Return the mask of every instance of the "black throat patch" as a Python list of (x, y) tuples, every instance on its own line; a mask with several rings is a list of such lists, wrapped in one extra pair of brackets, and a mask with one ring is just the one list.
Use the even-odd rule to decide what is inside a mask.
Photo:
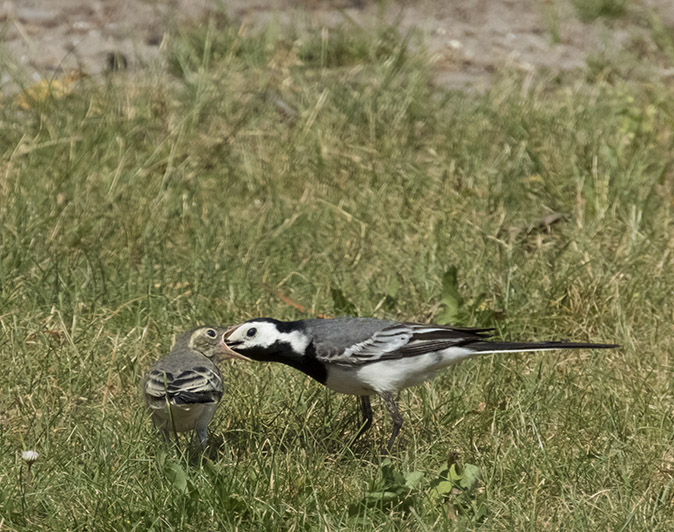
[(289, 342), (278, 341), (268, 347), (262, 348), (239, 349), (234, 348), (237, 352), (254, 360), (261, 362), (278, 362), (289, 366), (302, 372), (325, 385), (327, 378), (327, 371), (324, 365), (316, 357), (316, 351), (313, 342), (308, 345), (303, 355), (293, 350)]

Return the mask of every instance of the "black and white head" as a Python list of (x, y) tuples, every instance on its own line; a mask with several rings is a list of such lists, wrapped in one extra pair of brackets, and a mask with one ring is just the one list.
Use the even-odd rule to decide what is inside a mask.
[(232, 329), (223, 327), (204, 327), (196, 328), (180, 335), (177, 340), (174, 349), (180, 347), (184, 347), (197, 352), (216, 362), (228, 358), (246, 358), (234, 352), (225, 344), (225, 339), (227, 335)]
[(304, 355), (311, 339), (297, 322), (282, 322), (269, 318), (258, 318), (246, 322), (233, 329), (234, 330), (226, 335), (226, 343), (230, 348), (247, 357), (258, 361), (273, 360), (283, 355), (296, 357)]

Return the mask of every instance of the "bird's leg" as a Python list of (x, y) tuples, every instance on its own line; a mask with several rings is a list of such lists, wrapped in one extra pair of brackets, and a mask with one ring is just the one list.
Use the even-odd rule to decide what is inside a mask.
[(373, 418), (372, 410), (370, 400), (368, 396), (359, 396), (359, 400), (361, 408), (363, 423), (359, 431), (355, 437), (353, 441), (355, 441), (358, 439), (371, 427)]
[(202, 450), (205, 450), (207, 446), (208, 432), (207, 425), (203, 425), (196, 428), (196, 431)]
[(393, 424), (392, 432), (386, 447), (386, 453), (390, 452), (397, 437), (402, 427), (403, 419), (400, 413), (396, 402), (394, 392), (384, 392), (380, 394), (383, 400), (385, 405), (391, 416)]
[[(178, 442), (178, 438), (177, 433), (171, 431), (171, 425), (172, 427), (171, 419), (171, 415), (169, 410), (169, 419), (165, 423), (161, 424), (156, 423), (156, 427), (158, 428), (162, 435), (164, 441), (170, 444), (174, 444), (177, 446)], [(172, 435), (175, 435), (175, 441), (173, 441)]]

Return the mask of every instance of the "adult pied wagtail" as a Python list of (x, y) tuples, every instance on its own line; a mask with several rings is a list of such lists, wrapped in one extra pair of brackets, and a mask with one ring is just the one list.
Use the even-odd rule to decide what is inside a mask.
[(589, 348), (593, 349), (618, 347), (612, 344), (575, 343), (569, 342), (505, 342), (488, 340), (491, 329), (467, 328), (428, 324), (409, 323), (365, 318), (311, 319), (287, 322), (266, 318), (257, 318), (234, 327), (226, 335), (226, 344), (238, 353), (256, 361), (280, 362), (303, 372), (336, 392), (360, 396), (361, 407), (364, 421), (358, 437), (369, 428), (372, 422), (372, 413), (369, 396), (375, 394), (381, 396), (393, 420), (393, 428), (386, 450), (391, 449), (402, 425), (402, 419), (396, 403), (395, 392), (419, 384), (434, 377), (441, 370), (473, 356), (495, 353)]

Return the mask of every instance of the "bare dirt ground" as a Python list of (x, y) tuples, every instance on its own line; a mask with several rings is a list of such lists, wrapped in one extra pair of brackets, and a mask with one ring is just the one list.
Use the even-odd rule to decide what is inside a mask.
[[(95, 75), (109, 68), (112, 54), (123, 54), (131, 70), (139, 70), (153, 64), (161, 64), (161, 47), (166, 41), (171, 23), (192, 19), (204, 20), (208, 13), (222, 8), (234, 23), (256, 27), (273, 20), (307, 29), (355, 23), (365, 27), (373, 26), (380, 20), (398, 23), (402, 31), (415, 27), (422, 31), (436, 69), (436, 81), (446, 86), (477, 87), (488, 85), (491, 74), (506, 65), (529, 72), (544, 69), (554, 72), (564, 72), (583, 67), (589, 55), (605, 50), (614, 54), (639, 42), (642, 48), (652, 44), (651, 29), (645, 20), (654, 15), (667, 27), (674, 28), (674, 0), (633, 0), (624, 16), (616, 19), (602, 19), (589, 23), (580, 22), (570, 0), (423, 0), (412, 2), (373, 2), (366, 0), (251, 0), (0, 0), (0, 21), (4, 26), (2, 37), (5, 52), (34, 78), (50, 77), (73, 68)], [(3, 86), (11, 80), (6, 72), (0, 82)], [(663, 69), (663, 75), (670, 77), (674, 74)]]

